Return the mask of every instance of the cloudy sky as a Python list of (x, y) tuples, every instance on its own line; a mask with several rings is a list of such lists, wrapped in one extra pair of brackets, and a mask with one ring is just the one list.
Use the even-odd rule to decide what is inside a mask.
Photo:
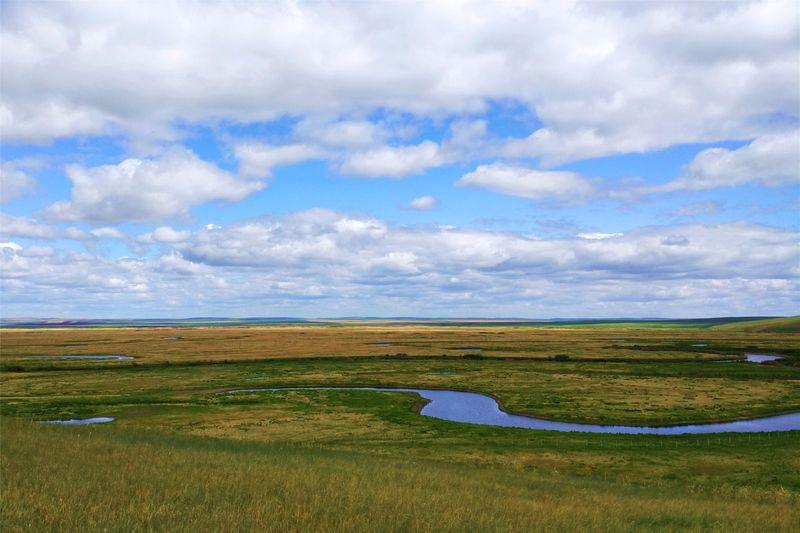
[(798, 314), (800, 262), (800, 12), (795, 2), (571, 3), (567, 2), (381, 3), (2, 2), (0, 133), (2, 140), (0, 239), (2, 316), (11, 317), (351, 316), (673, 317)]

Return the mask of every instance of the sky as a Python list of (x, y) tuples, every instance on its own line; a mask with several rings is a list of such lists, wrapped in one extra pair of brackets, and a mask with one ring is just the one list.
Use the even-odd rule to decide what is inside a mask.
[(216, 316), (363, 316), (584, 318), (800, 315), (800, 9), (795, 2), (284, 2), (1, 2), (0, 7), (0, 314), (4, 317), (122, 318)]

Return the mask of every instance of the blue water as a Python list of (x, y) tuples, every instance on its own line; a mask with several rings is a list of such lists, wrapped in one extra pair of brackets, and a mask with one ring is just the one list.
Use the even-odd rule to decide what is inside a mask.
[(71, 425), (85, 425), (99, 423), (107, 423), (116, 420), (112, 417), (93, 417), (95, 418), (79, 419), (57, 420), (51, 420), (42, 422), (45, 423), (50, 424)]
[(749, 353), (744, 355), (748, 362), (758, 363), (762, 363), (772, 361), (780, 360), (783, 357), (774, 355), (766, 354), (759, 354)]
[(134, 357), (125, 355), (35, 355), (28, 358), (48, 358), (65, 359), (88, 360), (134, 360)]
[(495, 426), (566, 432), (669, 435), (686, 434), (703, 434), (737, 432), (766, 432), (800, 430), (800, 413), (795, 413), (730, 422), (703, 424), (692, 424), (672, 426), (639, 426), (586, 424), (554, 421), (525, 416), (509, 414), (501, 410), (495, 399), (482, 394), (457, 391), (403, 388), (357, 387), (309, 387), (305, 388), (243, 389), (228, 392), (232, 393), (243, 392), (309, 390), (366, 390), (382, 392), (401, 392), (414, 393), (429, 401), (420, 411), (421, 415), (448, 421)]

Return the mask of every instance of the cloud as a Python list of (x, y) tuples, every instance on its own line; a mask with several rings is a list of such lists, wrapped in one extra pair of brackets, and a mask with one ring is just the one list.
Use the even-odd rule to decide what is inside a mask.
[(22, 246), (17, 243), (13, 242), (0, 242), (0, 250), (4, 249), (8, 249), (17, 252), (21, 251), (23, 249)]
[(800, 130), (785, 133), (760, 137), (743, 147), (733, 150), (722, 148), (712, 148), (706, 149), (697, 154), (678, 179), (662, 187), (664, 191), (687, 190), (703, 190), (749, 184), (759, 184), (767, 186), (778, 186), (793, 183), (800, 183)]
[(87, 242), (96, 239), (124, 239), (125, 235), (115, 227), (100, 227), (87, 232), (75, 226), (64, 226), (42, 222), (32, 218), (15, 216), (0, 212), (0, 238), (19, 238), (48, 241), (61, 239)]
[(758, 312), (787, 313), (796, 308), (800, 256), (796, 232), (748, 223), (702, 224), (642, 228), (602, 238), (571, 237), (545, 238), (516, 233), (437, 227), (393, 226), (375, 218), (317, 209), (191, 232), (187, 239), (165, 244), (157, 256), (110, 258), (65, 250), (43, 253), (40, 247), (19, 245), (0, 252), (0, 282), (7, 314), (26, 309), (33, 314), (62, 315), (75, 308), (107, 314), (122, 305), (149, 315), (157, 311), (188, 313), (206, 307), (223, 313), (265, 314), (263, 308), (306, 315), (395, 314), (400, 311), (441, 316), (495, 314), (534, 316), (556, 316), (579, 309), (588, 316), (697, 315)]
[(576, 173), (564, 171), (548, 171), (500, 163), (480, 165), (473, 171), (461, 177), (455, 184), (460, 187), (474, 187), (483, 188), (499, 193), (536, 200), (554, 199), (560, 201), (577, 201), (591, 196), (594, 192), (594, 187), (587, 179)]
[(124, 239), (125, 235), (119, 229), (112, 227), (102, 227), (91, 230), (89, 233), (96, 238), (101, 239)]
[(422, 196), (413, 199), (404, 208), (404, 209), (420, 211), (426, 211), (430, 210), (434, 208), (438, 205), (438, 201), (435, 197), (429, 196)]
[(578, 233), (577, 236), (582, 239), (591, 240), (601, 240), (608, 239), (616, 237), (620, 237), (624, 234), (620, 233), (607, 233), (596, 232), (592, 233)]
[(25, 217), (18, 217), (10, 215), (4, 213), (0, 213), (0, 236), (3, 238), (24, 238), (43, 239), (47, 240), (57, 238), (60, 234), (59, 228), (55, 226), (41, 223), (33, 219)]
[(88, 168), (77, 165), (68, 166), (66, 171), (73, 184), (71, 200), (56, 202), (46, 209), (46, 215), (56, 220), (80, 220), (93, 222), (154, 221), (170, 218), (186, 217), (191, 207), (216, 200), (237, 201), (262, 188), (263, 182), (238, 178), (210, 163), (201, 160), (190, 151), (175, 149), (156, 159), (127, 159), (116, 165), (106, 165)]
[(18, 168), (17, 163), (12, 161), (0, 164), (0, 203), (5, 204), (25, 195), (32, 194), (36, 189), (36, 180), (24, 171)]
[(703, 201), (701, 202), (695, 202), (683, 205), (676, 209), (673, 214), (680, 217), (694, 217), (702, 215), (713, 215), (719, 213), (721, 209), (719, 202), (713, 201)]
[(180, 231), (168, 226), (162, 226), (155, 229), (154, 231), (146, 233), (137, 237), (137, 242), (142, 244), (163, 243), (177, 243), (185, 241), (191, 236), (191, 232), (186, 230)]
[(445, 159), (437, 143), (430, 141), (424, 141), (417, 145), (392, 147), (392, 145), (354, 153), (346, 158), (339, 168), (340, 172), (345, 175), (360, 177), (369, 177), (400, 178), (421, 173), (429, 168), (438, 166), (444, 163)]
[[(0, 110), (4, 139), (19, 142), (47, 142), (58, 137), (123, 133), (133, 136), (169, 136), (174, 124), (253, 123), (288, 117), (325, 121), (325, 117), (367, 117), (378, 110), (421, 117), (480, 116), (493, 101), (515, 101), (542, 124), (532, 135), (509, 141), (508, 157), (537, 156), (548, 166), (569, 160), (633, 151), (647, 151), (682, 143), (752, 138), (776, 131), (800, 106), (800, 66), (796, 60), (798, 23), (793, 2), (679, 3), (636, 5), (607, 3), (557, 4), (419, 4), (413, 9), (402, 3), (374, 7), (364, 3), (246, 4), (163, 2), (157, 13), (141, 4), (11, 2), (5, 3), (2, 32), (4, 90)], [(361, 146), (378, 139), (363, 122), (320, 128), (313, 143)]]
[(800, 131), (795, 130), (785, 133), (763, 136), (735, 150), (717, 147), (705, 149), (698, 153), (685, 168), (677, 179), (660, 185), (641, 185), (611, 192), (611, 196), (620, 199), (630, 199), (648, 195), (684, 191), (697, 191), (754, 184), (771, 187), (776, 187), (800, 182)]
[(333, 121), (320, 118), (306, 118), (296, 124), (293, 129), (294, 136), (312, 142), (313, 144), (337, 148), (362, 148), (382, 143), (389, 136), (389, 132), (381, 125), (365, 120), (345, 120)]
[(239, 173), (244, 176), (262, 178), (270, 177), (274, 168), (278, 166), (289, 165), (319, 158), (323, 155), (322, 151), (316, 147), (304, 144), (269, 145), (252, 141), (235, 144), (234, 149), (235, 156), (239, 164)]
[(372, 265), (386, 261), (391, 253), (400, 254), (420, 272), (435, 274), (452, 274), (475, 270), (496, 274), (514, 272), (569, 278), (597, 275), (604, 270), (608, 280), (635, 275), (643, 279), (669, 279), (675, 277), (787, 276), (792, 269), (786, 266), (800, 254), (794, 243), (795, 232), (745, 223), (644, 228), (623, 234), (581, 235), (576, 238), (537, 238), (511, 233), (442, 228), (433, 229), (392, 227), (377, 219), (352, 216), (327, 210), (317, 209), (276, 218), (252, 221), (210, 231), (202, 230), (176, 248), (189, 260), (214, 266), (242, 266), (267, 268), (291, 266), (303, 271), (320, 267), (329, 273), (346, 277), (366, 275)]

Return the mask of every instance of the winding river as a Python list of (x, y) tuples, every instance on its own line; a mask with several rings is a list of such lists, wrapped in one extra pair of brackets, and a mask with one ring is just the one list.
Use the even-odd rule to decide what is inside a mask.
[(298, 388), (244, 389), (232, 390), (227, 393), (296, 391), (307, 390), (364, 390), (380, 392), (403, 392), (416, 394), (429, 401), (420, 411), (421, 415), (449, 421), (484, 425), (568, 432), (668, 435), (689, 434), (709, 434), (735, 432), (767, 432), (800, 430), (800, 413), (794, 413), (728, 422), (666, 426), (640, 426), (587, 424), (555, 421), (506, 413), (492, 397), (477, 393), (448, 390), (438, 390), (406, 388), (358, 387), (304, 387)]

